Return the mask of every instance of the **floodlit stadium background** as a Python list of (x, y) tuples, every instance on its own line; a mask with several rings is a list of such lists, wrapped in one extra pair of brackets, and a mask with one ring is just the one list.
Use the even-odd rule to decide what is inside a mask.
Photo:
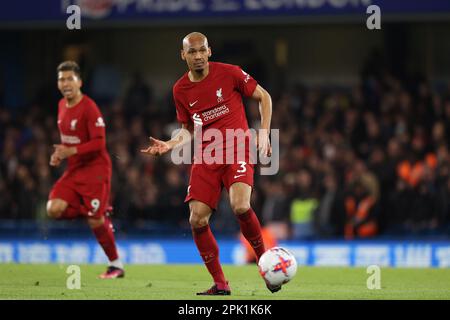
[[(125, 263), (181, 263), (200, 262), (189, 228), (187, 207), (184, 202), (190, 166), (171, 164), (169, 155), (158, 159), (140, 156), (139, 150), (147, 144), (149, 136), (167, 139), (177, 126), (171, 92), (172, 85), (187, 69), (179, 54), (182, 37), (193, 30), (206, 33), (213, 52), (212, 60), (239, 65), (269, 91), (273, 100), (272, 128), (280, 129), (280, 172), (274, 176), (256, 176), (252, 204), (267, 231), (296, 255), (299, 265), (360, 265), (450, 267), (450, 55), (450, 3), (444, 1), (360, 0), (291, 2), (287, 1), (239, 0), (226, 1), (228, 6), (218, 6), (224, 1), (156, 1), (152, 2), (130, 1), (126, 4), (105, 0), (100, 7), (82, 7), (81, 30), (67, 30), (65, 8), (76, 1), (23, 1), (1, 3), (0, 15), (0, 262), (105, 262), (104, 257), (84, 221), (51, 221), (46, 217), (45, 206), (50, 188), (63, 171), (48, 166), (53, 144), (60, 141), (56, 125), (57, 101), (61, 97), (56, 87), (55, 70), (59, 62), (69, 59), (80, 63), (83, 74), (83, 91), (95, 99), (105, 116), (108, 146), (114, 165), (112, 191), (117, 241)], [(239, 229), (224, 192), (220, 206), (210, 222), (219, 240), (223, 263), (245, 263), (245, 252), (239, 240)], [(370, 198), (376, 201), (364, 215), (372, 228), (351, 232), (349, 213), (352, 201), (364, 201)], [(375, 3), (381, 8), (381, 30), (368, 30), (366, 7)], [(247, 100), (246, 108), (250, 125), (257, 128), (259, 119), (258, 106)]]

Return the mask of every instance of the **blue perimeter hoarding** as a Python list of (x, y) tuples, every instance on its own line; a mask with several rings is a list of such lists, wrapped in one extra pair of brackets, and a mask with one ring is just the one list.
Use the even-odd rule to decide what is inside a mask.
[(81, 9), (81, 16), (89, 20), (105, 21), (164, 20), (171, 21), (181, 19), (197, 19), (275, 17), (296, 17), (341, 16), (356, 15), (365, 17), (367, 7), (371, 5), (379, 5), (382, 15), (399, 15), (403, 16), (414, 15), (432, 15), (450, 13), (450, 1), (446, 0), (47, 0), (43, 1), (29, 0), (16, 0), (14, 1), (1, 1), (0, 6), (0, 22), (27, 22), (32, 21), (39, 22), (64, 21), (68, 18), (67, 8), (72, 5), (78, 5)]
[[(446, 268), (450, 267), (450, 242), (446, 241), (438, 242), (417, 242), (367, 241), (362, 242), (328, 241), (326, 242), (282, 242), (278, 244), (287, 248), (295, 255), (299, 265), (318, 266), (362, 266), (375, 265), (386, 267), (435, 267)], [(106, 263), (107, 261), (101, 247), (93, 240), (68, 241), (64, 240), (51, 240), (41, 241), (14, 239), (1, 239), (0, 244), (0, 263), (65, 263), (86, 264)], [(201, 263), (197, 249), (192, 240), (181, 240), (152, 239), (148, 240), (123, 240), (118, 242), (120, 255), (126, 264), (174, 264)], [(239, 241), (233, 240), (218, 240), (220, 248), (220, 258), (223, 263), (239, 265), (244, 263), (244, 250)]]

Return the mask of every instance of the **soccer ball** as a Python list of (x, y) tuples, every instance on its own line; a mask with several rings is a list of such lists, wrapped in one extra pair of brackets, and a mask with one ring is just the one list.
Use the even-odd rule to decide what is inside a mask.
[(258, 264), (260, 273), (266, 283), (272, 287), (280, 286), (290, 281), (295, 275), (297, 271), (297, 263), (295, 258), (289, 251), (284, 248), (280, 247), (273, 247), (265, 252), (260, 258)]

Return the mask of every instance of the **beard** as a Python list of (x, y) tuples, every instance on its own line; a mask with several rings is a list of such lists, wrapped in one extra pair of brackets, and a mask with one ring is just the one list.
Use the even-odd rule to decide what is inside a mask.
[(204, 71), (204, 68), (197, 68), (193, 70), (195, 71), (194, 72), (198, 75), (202, 75)]

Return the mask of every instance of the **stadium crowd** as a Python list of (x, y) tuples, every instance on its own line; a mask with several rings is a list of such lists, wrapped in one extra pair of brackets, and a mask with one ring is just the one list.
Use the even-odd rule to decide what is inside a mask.
[[(306, 239), (314, 238), (343, 237), (347, 239), (391, 235), (448, 234), (450, 219), (450, 157), (449, 153), (450, 121), (450, 87), (437, 91), (426, 80), (403, 81), (389, 73), (368, 73), (362, 75), (360, 85), (350, 88), (291, 86), (279, 92), (272, 92), (273, 104), (272, 128), (280, 128), (280, 170), (276, 176), (256, 176), (252, 204), (264, 225), (273, 229), (278, 238)], [(94, 96), (107, 122), (107, 144), (114, 166), (112, 188), (112, 201), (117, 219), (125, 220), (137, 226), (150, 221), (180, 227), (188, 227), (188, 209), (184, 202), (189, 174), (189, 165), (173, 166), (169, 156), (154, 158), (140, 155), (139, 150), (147, 144), (149, 136), (168, 138), (173, 130), (178, 127), (170, 90), (164, 99), (155, 99), (151, 86), (137, 74), (121, 98), (112, 100)], [(49, 159), (54, 144), (59, 142), (56, 120), (56, 96), (50, 99), (39, 98), (27, 108), (12, 109), (0, 104), (0, 219), (46, 219), (45, 205), (51, 186), (62, 173), (63, 168), (49, 168)], [(213, 227), (219, 230), (239, 230), (223, 193), (218, 212), (213, 218)], [(250, 125), (257, 129), (259, 121), (258, 106), (248, 100), (246, 108)], [(88, 86), (84, 91), (91, 94)]]

